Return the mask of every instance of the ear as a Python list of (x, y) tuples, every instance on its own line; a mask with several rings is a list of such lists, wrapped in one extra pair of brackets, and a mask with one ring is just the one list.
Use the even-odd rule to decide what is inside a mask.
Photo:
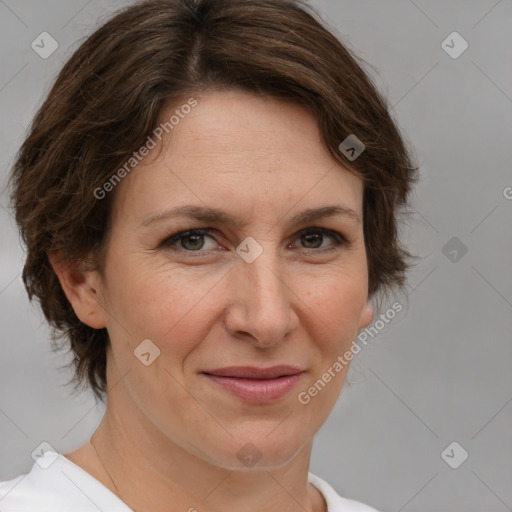
[(97, 272), (81, 270), (72, 265), (63, 255), (62, 250), (49, 255), (49, 259), (53, 269), (58, 277), (62, 288), (67, 298), (71, 304), (77, 316), (82, 322), (91, 327), (97, 329), (106, 327), (106, 314), (99, 293), (99, 277)]
[(358, 328), (360, 329), (364, 328), (370, 324), (374, 316), (374, 312), (373, 305), (369, 300), (364, 307), (362, 311), (360, 316)]

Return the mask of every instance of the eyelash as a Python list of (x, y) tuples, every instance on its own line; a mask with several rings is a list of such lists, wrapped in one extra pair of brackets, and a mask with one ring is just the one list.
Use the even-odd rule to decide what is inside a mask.
[[(301, 235), (306, 235), (314, 233), (320, 233), (323, 235), (328, 235), (334, 239), (334, 243), (325, 248), (303, 248), (307, 251), (313, 251), (319, 253), (324, 253), (339, 249), (339, 248), (351, 245), (344, 235), (336, 231), (318, 227), (313, 227), (311, 228), (307, 228), (299, 232), (299, 235), (295, 236), (293, 242), (300, 238)], [(188, 236), (195, 235), (207, 235), (213, 238), (212, 234), (217, 230), (206, 228), (204, 229), (196, 229), (178, 232), (170, 235), (162, 241), (159, 247), (160, 248), (172, 250), (176, 252), (195, 253), (199, 255), (209, 254), (212, 252), (201, 250), (193, 251), (182, 248), (178, 249), (174, 249), (171, 247)]]

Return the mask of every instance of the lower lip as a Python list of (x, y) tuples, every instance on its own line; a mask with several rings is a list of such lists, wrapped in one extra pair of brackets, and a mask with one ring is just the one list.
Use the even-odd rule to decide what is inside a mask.
[(290, 375), (272, 379), (249, 379), (243, 378), (225, 377), (208, 374), (203, 374), (227, 391), (251, 403), (266, 403), (275, 401), (280, 399), (287, 395), (296, 385), (301, 377), (301, 373)]

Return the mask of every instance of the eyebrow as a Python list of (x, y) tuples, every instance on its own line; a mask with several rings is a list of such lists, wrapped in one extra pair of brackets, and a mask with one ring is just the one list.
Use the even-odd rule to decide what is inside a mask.
[[(221, 223), (241, 229), (247, 225), (247, 221), (237, 216), (233, 216), (224, 211), (213, 208), (191, 205), (182, 205), (166, 210), (161, 213), (148, 217), (143, 221), (141, 226), (146, 226), (155, 222), (181, 216), (192, 218), (204, 222)], [(360, 216), (352, 209), (337, 205), (331, 205), (319, 208), (312, 208), (304, 210), (291, 218), (290, 222), (294, 224), (300, 224), (313, 221), (322, 218), (342, 215), (360, 222)]]

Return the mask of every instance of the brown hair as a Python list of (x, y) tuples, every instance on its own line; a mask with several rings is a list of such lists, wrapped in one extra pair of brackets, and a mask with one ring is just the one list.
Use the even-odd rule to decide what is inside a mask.
[[(84, 262), (91, 255), (90, 264), (101, 272), (115, 190), (99, 201), (94, 194), (153, 132), (163, 107), (179, 97), (237, 87), (253, 93), (294, 101), (306, 107), (316, 118), (324, 144), (335, 159), (364, 179), (363, 222), (368, 261), (369, 297), (393, 287), (403, 290), (410, 254), (399, 244), (397, 224), (398, 207), (406, 206), (411, 185), (417, 178), (408, 149), (382, 98), (352, 52), (342, 45), (305, 0), (151, 0), (136, 3), (122, 10), (86, 39), (63, 67), (33, 121), (28, 134), (17, 155), (10, 181), (13, 188), (11, 198), (27, 254), (22, 276), (29, 298), (36, 296), (51, 327), (53, 339), (67, 338), (73, 354), (75, 384), (89, 384), (97, 398), (103, 400), (106, 389), (106, 351), (109, 341), (107, 329), (94, 329), (78, 320), (49, 261), (49, 254), (61, 249), (69, 262)], [(358, 158), (350, 161), (339, 149), (340, 143), (353, 133), (366, 147)]]

